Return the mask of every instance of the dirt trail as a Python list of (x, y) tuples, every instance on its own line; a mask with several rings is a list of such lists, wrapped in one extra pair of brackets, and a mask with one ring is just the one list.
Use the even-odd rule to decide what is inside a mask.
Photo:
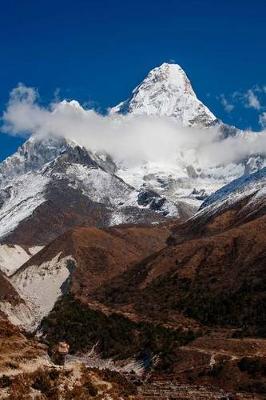
[(153, 400), (153, 399), (162, 400), (172, 399), (179, 400), (230, 400), (229, 394), (221, 390), (213, 390), (212, 388), (197, 386), (183, 384), (179, 384), (169, 381), (159, 381), (143, 385), (139, 389), (139, 396), (135, 399), (144, 400), (148, 399)]

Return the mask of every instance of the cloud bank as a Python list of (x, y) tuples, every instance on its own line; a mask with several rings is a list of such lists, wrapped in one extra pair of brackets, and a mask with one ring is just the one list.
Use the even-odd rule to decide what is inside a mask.
[(118, 161), (126, 161), (132, 164), (146, 161), (164, 163), (175, 163), (180, 154), (186, 163), (196, 164), (201, 167), (221, 165), (239, 161), (253, 154), (261, 154), (266, 157), (266, 130), (258, 133), (248, 132), (240, 133), (233, 137), (223, 138), (218, 128), (203, 129), (185, 128), (170, 118), (127, 115), (101, 115), (92, 109), (85, 109), (76, 101), (69, 102), (65, 101), (52, 103), (45, 108), (38, 103), (38, 93), (32, 88), (28, 88), (21, 84), (11, 92), (9, 102), (3, 116), (3, 131), (13, 135), (34, 135), (47, 136), (52, 135), (61, 136), (75, 141), (81, 145), (93, 151), (104, 151), (110, 154)]

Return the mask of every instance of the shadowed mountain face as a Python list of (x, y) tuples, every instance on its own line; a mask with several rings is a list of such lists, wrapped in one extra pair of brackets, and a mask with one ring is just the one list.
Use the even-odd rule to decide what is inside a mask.
[(86, 296), (100, 286), (106, 281), (110, 281), (112, 277), (118, 275), (126, 270), (129, 266), (163, 248), (170, 233), (171, 222), (153, 226), (149, 225), (126, 225), (101, 229), (94, 227), (79, 227), (64, 234), (53, 241), (21, 267), (12, 277), (11, 280), (16, 279), (31, 266), (35, 266), (36, 272), (38, 271), (38, 266), (52, 259), (59, 253), (61, 258), (71, 256), (75, 260), (76, 266), (71, 277), (71, 289), (81, 297)]
[(174, 323), (180, 312), (187, 316), (207, 325), (229, 326), (247, 330), (258, 335), (266, 335), (264, 330), (265, 324), (265, 263), (266, 251), (265, 244), (266, 220), (265, 216), (238, 227), (216, 235), (187, 240), (181, 244), (169, 246), (154, 257), (136, 266), (112, 283), (108, 283), (105, 288), (100, 288), (96, 297), (103, 302), (118, 308), (124, 308), (128, 306), (138, 314), (168, 323)]
[[(5, 238), (3, 239), (3, 243), (17, 243), (28, 247), (36, 245), (43, 245), (48, 243), (68, 230), (78, 226), (90, 226), (105, 227), (109, 225), (114, 215), (113, 207), (93, 201), (79, 190), (68, 186), (68, 182), (61, 180), (58, 182), (52, 182), (46, 190), (45, 194), (46, 198), (43, 204), (34, 210), (33, 214), (29, 217), (21, 222), (18, 227)], [(163, 216), (148, 209), (138, 209), (138, 207), (129, 205), (123, 208), (122, 217), (126, 220), (134, 222), (159, 222), (164, 220)]]
[(0, 272), (0, 302), (2, 303), (9, 302), (15, 304), (21, 302), (21, 300), (18, 294), (11, 284), (2, 272)]

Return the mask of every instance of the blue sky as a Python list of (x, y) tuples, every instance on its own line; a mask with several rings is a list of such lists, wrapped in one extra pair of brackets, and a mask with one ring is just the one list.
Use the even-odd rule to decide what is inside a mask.
[[(265, 72), (266, 56), (266, 0), (224, 0), (220, 2), (201, 0), (188, 0), (184, 1), (172, 0), (75, 0), (11, 1), (1, 3), (0, 28), (0, 108), (2, 113), (8, 100), (9, 93), (19, 82), (38, 88), (42, 102), (49, 103), (57, 93), (61, 98), (74, 99), (102, 110), (128, 97), (129, 93), (143, 78), (149, 70), (165, 61), (174, 60), (184, 68), (191, 80), (198, 97), (223, 121), (245, 129), (250, 127), (256, 130), (262, 129), (258, 121), (264, 110), (266, 91), (266, 76)], [(13, 152), (23, 139), (0, 134), (0, 160)]]

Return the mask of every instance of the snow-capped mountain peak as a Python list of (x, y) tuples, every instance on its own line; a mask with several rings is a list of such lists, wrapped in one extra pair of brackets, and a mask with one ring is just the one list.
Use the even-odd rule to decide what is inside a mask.
[(12, 155), (5, 160), (0, 165), (0, 187), (4, 185), (6, 181), (10, 181), (10, 179), (28, 172), (29, 171), (33, 172), (41, 168), (45, 164), (55, 159), (66, 147), (66, 139), (52, 136), (50, 137), (40, 137), (36, 135), (33, 135)]
[[(50, 232), (53, 238), (59, 233), (63, 232), (76, 224), (95, 224), (107, 226), (125, 222), (156, 220), (163, 219), (165, 215), (178, 215), (177, 207), (156, 193), (148, 193), (143, 203), (144, 190), (138, 190), (125, 182), (115, 174), (115, 165), (110, 156), (98, 155), (68, 139), (56, 136), (45, 136), (33, 135), (15, 153), (0, 164), (0, 269), (6, 269), (6, 260), (23, 258), (16, 253), (30, 254), (29, 248), (47, 243), (51, 238), (44, 237), (37, 239), (37, 236)], [(36, 227), (38, 233), (31, 234)], [(7, 247), (2, 245), (12, 245)]]
[(173, 64), (163, 63), (162, 65), (151, 70), (141, 84), (134, 89), (130, 98), (111, 109), (110, 113), (125, 113), (142, 114), (173, 117), (180, 121), (185, 126), (211, 126), (218, 120), (212, 113), (197, 97), (192, 87), (191, 83), (183, 69), (177, 64)]
[(217, 211), (219, 208), (231, 206), (235, 203), (244, 198), (248, 199), (247, 203), (244, 208), (251, 202), (260, 199), (264, 199), (266, 191), (265, 189), (266, 181), (266, 167), (263, 168), (253, 173), (241, 176), (241, 177), (230, 182), (208, 197), (202, 204), (200, 208), (203, 212), (213, 210)]

